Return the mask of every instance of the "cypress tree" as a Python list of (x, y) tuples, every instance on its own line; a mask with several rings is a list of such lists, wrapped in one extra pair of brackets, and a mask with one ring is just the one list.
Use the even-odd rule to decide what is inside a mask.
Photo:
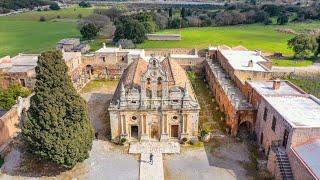
[(39, 57), (38, 63), (36, 69), (36, 76), (35, 95), (31, 97), (30, 107), (26, 121), (22, 125), (22, 135), (26, 143), (28, 150), (32, 153), (39, 156), (44, 159), (60, 164), (68, 168), (72, 168), (77, 162), (81, 162), (89, 156), (89, 152), (91, 148), (94, 135), (92, 126), (88, 117), (86, 102), (79, 96), (74, 88), (73, 88), (71, 80), (67, 73), (68, 68), (67, 67), (60, 51), (50, 51), (42, 53)]

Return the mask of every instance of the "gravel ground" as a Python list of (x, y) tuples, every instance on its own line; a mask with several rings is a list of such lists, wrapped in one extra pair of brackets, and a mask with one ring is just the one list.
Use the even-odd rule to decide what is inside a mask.
[(213, 147), (205, 145), (204, 147), (195, 148), (189, 147), (184, 147), (181, 154), (167, 155), (164, 157), (165, 175), (165, 179), (176, 180), (211, 180), (213, 179), (218, 180), (241, 179), (239, 180), (252, 179), (246, 175), (246, 170), (243, 166), (241, 162), (249, 162), (249, 154), (248, 149), (246, 144), (234, 142), (229, 142), (231, 143), (222, 144), (218, 147)]

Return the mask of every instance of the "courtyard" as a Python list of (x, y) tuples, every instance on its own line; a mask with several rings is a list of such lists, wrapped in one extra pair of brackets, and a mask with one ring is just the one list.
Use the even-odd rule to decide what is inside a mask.
[[(55, 165), (38, 160), (26, 153), (23, 146), (19, 144), (18, 140), (7, 153), (2, 169), (0, 177), (8, 179), (31, 179), (35, 178), (48, 179), (104, 179), (110, 177), (113, 179), (139, 179), (139, 167), (141, 162), (139, 154), (129, 154), (129, 147), (116, 145), (110, 141), (110, 133), (109, 120), (107, 108), (118, 81), (101, 80), (92, 81), (80, 92), (82, 97), (88, 102), (89, 115), (97, 136), (93, 143), (89, 158), (82, 163), (77, 164), (72, 170), (66, 170)], [(252, 157), (252, 153), (250, 147), (246, 141), (229, 137), (221, 132), (221, 122), (220, 121), (222, 113), (218, 112), (215, 103), (211, 100), (212, 96), (204, 92), (208, 90), (203, 80), (196, 75), (191, 79), (193, 85), (202, 108), (200, 123), (201, 129), (205, 127), (215, 132), (212, 140), (207, 143), (200, 142), (193, 145), (181, 145), (181, 152), (178, 154), (163, 154), (163, 165), (164, 179), (211, 179), (214, 177), (220, 179), (255, 179), (258, 174)]]

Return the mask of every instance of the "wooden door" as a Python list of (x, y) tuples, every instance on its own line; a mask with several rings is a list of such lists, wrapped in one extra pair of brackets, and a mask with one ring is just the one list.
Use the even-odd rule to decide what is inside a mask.
[(176, 138), (178, 138), (178, 132), (179, 126), (177, 125), (171, 125), (171, 137)]
[(154, 139), (159, 139), (159, 126), (156, 124), (152, 125), (151, 126), (151, 138)]

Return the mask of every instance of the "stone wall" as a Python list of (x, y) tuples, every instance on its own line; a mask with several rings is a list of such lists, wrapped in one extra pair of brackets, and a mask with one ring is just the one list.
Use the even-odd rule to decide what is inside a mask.
[(19, 97), (17, 101), (17, 104), (15, 105), (7, 112), (1, 117), (0, 118), (0, 146), (2, 146), (3, 145), (18, 133), (20, 129), (18, 126), (18, 125), (20, 122), (21, 117), (22, 113), (23, 112), (29, 109), (30, 103), (30, 99), (33, 94), (26, 98), (21, 98)]
[[(265, 150), (265, 151), (267, 155), (268, 150), (271, 146), (272, 142), (280, 140), (282, 144), (282, 142), (285, 129), (289, 132), (289, 135), (287, 147), (290, 147), (290, 138), (292, 134), (292, 129), (291, 125), (287, 123), (277, 111), (267, 102), (263, 99), (260, 104), (259, 107), (257, 114), (257, 117), (255, 125), (255, 129), (260, 146)], [(275, 117), (277, 121), (276, 122), (275, 132), (271, 129), (273, 117)], [(263, 119), (264, 111), (266, 107), (268, 110), (266, 120)], [(263, 137), (261, 136), (263, 133)]]
[(181, 38), (180, 34), (146, 34), (147, 40), (156, 41), (174, 41), (181, 40)]
[(184, 48), (158, 48), (156, 49), (146, 49), (145, 51), (145, 55), (148, 56), (154, 55), (155, 56), (162, 56), (166, 57), (170, 55), (171, 54), (184, 54), (193, 55), (197, 54), (197, 50), (196, 49)]
[(292, 148), (290, 148), (287, 152), (287, 154), (289, 158), (290, 164), (294, 178), (298, 180), (313, 180), (317, 178), (313, 176), (310, 171), (307, 167), (307, 165), (300, 159), (299, 158), (297, 154), (296, 154)]

